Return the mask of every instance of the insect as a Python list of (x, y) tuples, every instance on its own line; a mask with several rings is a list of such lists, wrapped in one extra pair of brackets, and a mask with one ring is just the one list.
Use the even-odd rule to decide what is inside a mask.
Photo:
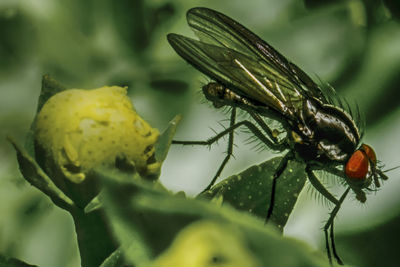
[[(234, 20), (223, 14), (207, 8), (191, 8), (187, 13), (187, 22), (201, 40), (197, 40), (176, 34), (169, 34), (167, 38), (174, 50), (190, 64), (213, 80), (202, 88), (205, 96), (216, 107), (228, 106), (232, 107), (230, 127), (206, 141), (175, 141), (175, 144), (210, 145), (225, 135), (229, 135), (227, 155), (207, 189), (211, 188), (232, 154), (233, 144), (233, 131), (239, 127), (246, 127), (270, 149), (285, 153), (273, 177), (270, 205), (267, 214), (267, 221), (273, 212), (276, 182), (285, 169), (289, 160), (297, 160), (305, 163), (305, 170), (311, 184), (334, 205), (329, 218), (324, 227), (325, 241), (328, 258), (332, 264), (332, 253), (338, 264), (343, 264), (335, 248), (333, 225), (334, 219), (350, 190), (354, 192), (357, 200), (363, 203), (366, 199), (366, 192), (380, 187), (380, 180), (388, 179), (377, 160), (374, 150), (368, 145), (361, 143), (363, 132), (363, 123), (358, 108), (353, 108), (331, 88), (324, 88), (318, 85), (303, 71), (255, 34)], [(314, 171), (324, 170), (338, 176), (347, 187), (339, 199), (330, 193), (319, 180)], [(279, 138), (274, 130), (264, 121), (265, 116), (280, 122), (286, 134), (283, 138)], [(246, 120), (235, 122), (237, 108), (244, 110), (251, 116), (254, 122)]]

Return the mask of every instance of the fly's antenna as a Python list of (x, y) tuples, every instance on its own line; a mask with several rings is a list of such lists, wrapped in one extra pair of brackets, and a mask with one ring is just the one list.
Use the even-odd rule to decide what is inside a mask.
[(379, 164), (382, 162), (378, 161), (377, 164), (376, 172), (380, 175), (383, 180), (387, 180), (388, 178), (388, 177), (385, 173), (392, 171), (396, 169), (400, 168), (400, 165), (387, 169), (384, 170), (380, 170), (385, 167), (383, 164)]
[(396, 169), (400, 168), (400, 164), (399, 166), (393, 167), (389, 169), (384, 170), (381, 172), (385, 172), (384, 173), (392, 171)]
[(365, 188), (365, 190), (367, 190), (369, 192), (376, 192), (380, 189), (374, 188)]

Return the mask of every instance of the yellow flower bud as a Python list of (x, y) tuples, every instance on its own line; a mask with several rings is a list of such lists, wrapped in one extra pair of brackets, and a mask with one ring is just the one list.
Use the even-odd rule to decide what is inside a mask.
[(228, 224), (219, 224), (214, 221), (198, 221), (191, 224), (179, 232), (175, 239), (169, 248), (160, 255), (153, 263), (150, 267), (171, 267), (180, 266), (203, 267), (219, 266), (223, 267), (239, 267), (243, 266), (252, 267), (260, 267), (261, 265), (254, 255), (245, 244), (245, 240), (239, 231)]
[(35, 124), (35, 138), (36, 146), (46, 153), (46, 157), (50, 157), (55, 166), (60, 170), (64, 177), (74, 183), (82, 183), (90, 171), (99, 166), (109, 166), (122, 165), (136, 170), (143, 176), (157, 176), (160, 169), (160, 163), (156, 162), (154, 156), (154, 147), (159, 135), (158, 130), (153, 128), (137, 114), (127, 95), (127, 88), (115, 86), (106, 87), (90, 90), (72, 89), (63, 91), (51, 97), (44, 105), (37, 116)]

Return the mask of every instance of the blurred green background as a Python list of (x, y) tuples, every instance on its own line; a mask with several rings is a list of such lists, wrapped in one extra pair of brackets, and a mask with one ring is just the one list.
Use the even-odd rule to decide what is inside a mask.
[[(180, 113), (185, 117), (178, 129), (177, 139), (190, 140), (203, 140), (213, 135), (213, 130), (221, 130), (220, 122), (227, 124), (227, 115), (205, 103), (198, 89), (210, 80), (182, 60), (166, 42), (166, 33), (173, 32), (193, 36), (185, 20), (185, 12), (193, 6), (206, 6), (227, 14), (251, 29), (289, 58), (314, 78), (331, 84), (352, 103), (357, 102), (365, 115), (367, 124), (364, 142), (374, 147), (379, 159), (389, 168), (399, 165), (400, 104), (400, 46), (399, 1), (357, 0), (336, 1), (262, 0), (249, 1), (229, 0), (172, 0), (168, 1), (92, 0), (81, 1), (75, 0), (1, 0), (0, 5), (0, 178), (0, 254), (15, 257), (40, 266), (79, 266), (79, 259), (73, 223), (68, 214), (53, 206), (49, 199), (24, 181), (18, 171), (14, 151), (5, 140), (5, 135), (12, 135), (22, 142), (34, 116), (43, 74), (48, 74), (69, 88), (94, 88), (106, 85), (129, 85), (129, 93), (137, 110), (152, 125), (163, 130), (174, 115)], [(397, 258), (398, 238), (400, 234), (400, 169), (388, 173), (390, 178), (378, 192), (370, 194), (366, 204), (360, 205), (352, 195), (347, 199), (336, 221), (337, 246), (346, 263), (356, 266), (399, 266)], [(220, 145), (211, 149), (196, 147), (173, 147), (162, 169), (161, 180), (169, 189), (195, 195), (205, 187), (217, 169), (224, 156), (225, 143), (220, 141)], [(330, 209), (304, 190), (285, 230), (285, 234), (307, 241), (313, 248), (323, 250), (324, 245), (321, 229)], [(235, 156), (221, 176), (226, 177), (274, 156), (269, 151), (256, 152), (246, 142), (248, 135), (242, 133), (236, 137)], [(331, 184), (332, 191), (339, 193), (344, 189)]]

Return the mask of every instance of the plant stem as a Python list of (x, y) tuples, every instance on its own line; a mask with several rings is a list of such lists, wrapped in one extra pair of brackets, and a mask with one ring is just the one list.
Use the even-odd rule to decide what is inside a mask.
[(76, 208), (70, 211), (74, 220), (77, 237), (81, 260), (81, 267), (87, 267), (98, 266), (118, 248), (118, 244), (113, 235), (109, 224), (102, 209), (95, 210), (89, 213), (85, 213), (83, 209)]

